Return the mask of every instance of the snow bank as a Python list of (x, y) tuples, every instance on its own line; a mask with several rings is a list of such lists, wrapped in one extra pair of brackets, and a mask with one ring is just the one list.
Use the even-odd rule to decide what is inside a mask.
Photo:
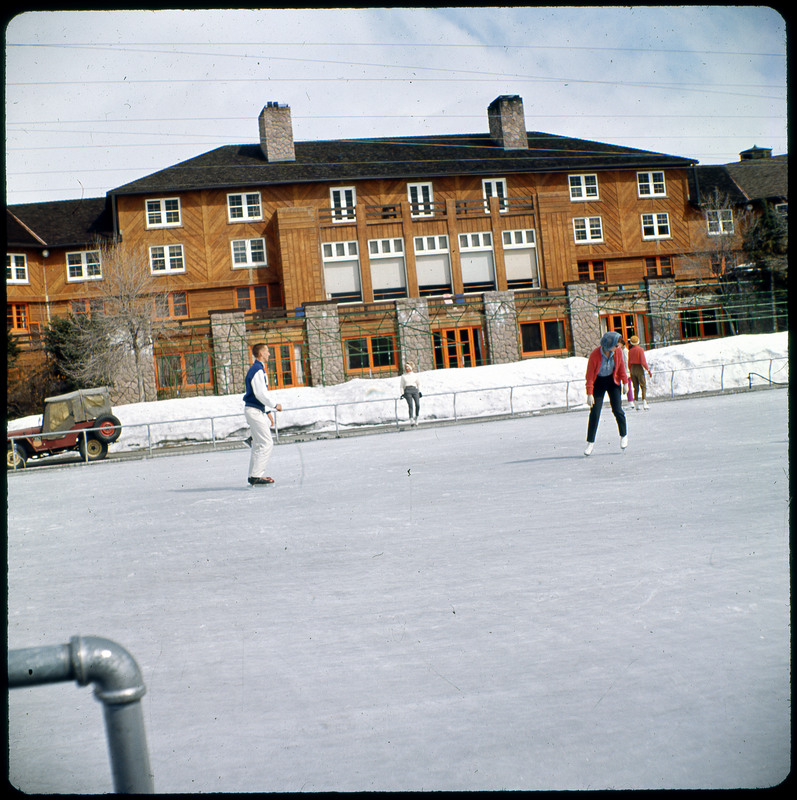
[[(586, 401), (584, 382), (586, 357), (532, 359), (504, 365), (421, 372), (421, 420), (489, 416), (511, 412), (520, 413), (582, 406)], [(747, 387), (749, 373), (757, 373), (779, 383), (788, 383), (788, 333), (746, 335), (677, 345), (648, 351), (646, 356), (654, 376), (648, 380), (648, 397), (652, 399), (710, 391)], [(365, 425), (388, 424), (407, 420), (407, 405), (399, 396), (399, 377), (379, 379), (356, 379), (331, 387), (301, 387), (271, 391), (272, 398), (284, 407), (278, 421), (280, 431), (326, 432)], [(116, 406), (114, 410), (123, 425), (123, 433), (112, 450), (131, 450), (161, 443), (245, 438), (248, 434), (240, 393), (232, 395), (165, 400)], [(40, 417), (30, 417), (8, 424), (14, 427), (36, 424)]]

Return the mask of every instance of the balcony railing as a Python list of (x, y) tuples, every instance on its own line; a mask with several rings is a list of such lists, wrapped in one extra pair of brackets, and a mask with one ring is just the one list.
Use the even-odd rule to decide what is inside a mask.
[[(403, 207), (408, 204), (411, 221), (416, 222), (446, 218), (448, 214), (447, 204), (443, 202), (430, 202), (412, 203), (400, 202), (391, 204), (359, 206), (367, 224), (376, 224), (381, 222), (400, 221), (403, 217)], [(319, 209), (319, 221), (322, 226), (335, 225), (356, 224), (357, 207), (353, 206), (325, 208)], [(534, 201), (532, 196), (517, 197), (496, 198), (499, 212), (503, 215), (520, 215), (534, 213)], [(456, 218), (462, 218), (482, 216), (489, 214), (489, 200), (484, 198), (476, 198), (454, 201), (454, 214)]]

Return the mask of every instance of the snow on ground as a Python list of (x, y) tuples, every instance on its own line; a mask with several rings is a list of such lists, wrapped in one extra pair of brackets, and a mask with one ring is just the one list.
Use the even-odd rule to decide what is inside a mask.
[[(19, 471), (8, 479), (8, 647), (66, 644), (76, 634), (110, 637), (132, 652), (149, 688), (143, 704), (156, 793), (765, 787), (784, 781), (790, 769), (790, 704), (787, 390), (773, 390), (652, 402), (650, 411), (629, 411), (629, 449), (621, 453), (614, 417), (605, 409), (592, 457), (582, 456), (587, 411), (428, 427), (377, 436), (286, 442), (275, 449), (269, 469), (277, 484), (264, 489), (246, 487), (247, 449)], [(100, 705), (88, 689), (70, 683), (11, 690), (8, 699), (11, 784), (29, 793), (103, 793), (113, 790)]]
[[(456, 418), (493, 416), (510, 412), (510, 394), (514, 413), (576, 407), (586, 403), (584, 380), (586, 357), (531, 359), (511, 364), (421, 372), (421, 420), (454, 419), (455, 413), (453, 391), (456, 395)], [(738, 336), (661, 348), (646, 353), (654, 377), (648, 380), (648, 398), (659, 399), (749, 385), (748, 374), (757, 372), (778, 383), (788, 383), (788, 333)], [(399, 399), (399, 377), (376, 379), (357, 379), (332, 387), (302, 387), (271, 391), (274, 401), (284, 406), (277, 423), (280, 429), (289, 433), (335, 431), (335, 403), (341, 430), (407, 420), (406, 402)], [(196, 397), (116, 406), (114, 410), (124, 428), (119, 441), (110, 447), (111, 453), (135, 450), (159, 443), (232, 438), (246, 438), (247, 432), (240, 392), (229, 396)], [(9, 423), (9, 430), (40, 424), (41, 418), (34, 416)], [(753, 377), (754, 386), (764, 384), (764, 378)]]

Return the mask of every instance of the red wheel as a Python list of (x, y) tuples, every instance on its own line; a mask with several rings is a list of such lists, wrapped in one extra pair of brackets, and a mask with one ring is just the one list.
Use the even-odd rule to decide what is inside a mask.
[(119, 420), (113, 415), (103, 415), (95, 420), (92, 426), (100, 429), (95, 432), (98, 438), (108, 444), (115, 442), (119, 437), (121, 433), (121, 425)]

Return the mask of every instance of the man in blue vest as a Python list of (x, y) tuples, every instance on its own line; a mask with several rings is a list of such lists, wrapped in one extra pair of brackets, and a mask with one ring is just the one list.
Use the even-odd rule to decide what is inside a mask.
[(243, 397), (245, 417), (250, 428), (252, 447), (250, 458), (248, 483), (252, 486), (261, 486), (273, 484), (274, 480), (270, 477), (265, 476), (265, 470), (273, 448), (268, 409), (282, 410), (282, 406), (272, 402), (268, 396), (268, 380), (266, 365), (270, 354), (267, 345), (263, 343), (257, 343), (251, 348), (255, 361), (248, 371), (245, 380), (246, 391)]

